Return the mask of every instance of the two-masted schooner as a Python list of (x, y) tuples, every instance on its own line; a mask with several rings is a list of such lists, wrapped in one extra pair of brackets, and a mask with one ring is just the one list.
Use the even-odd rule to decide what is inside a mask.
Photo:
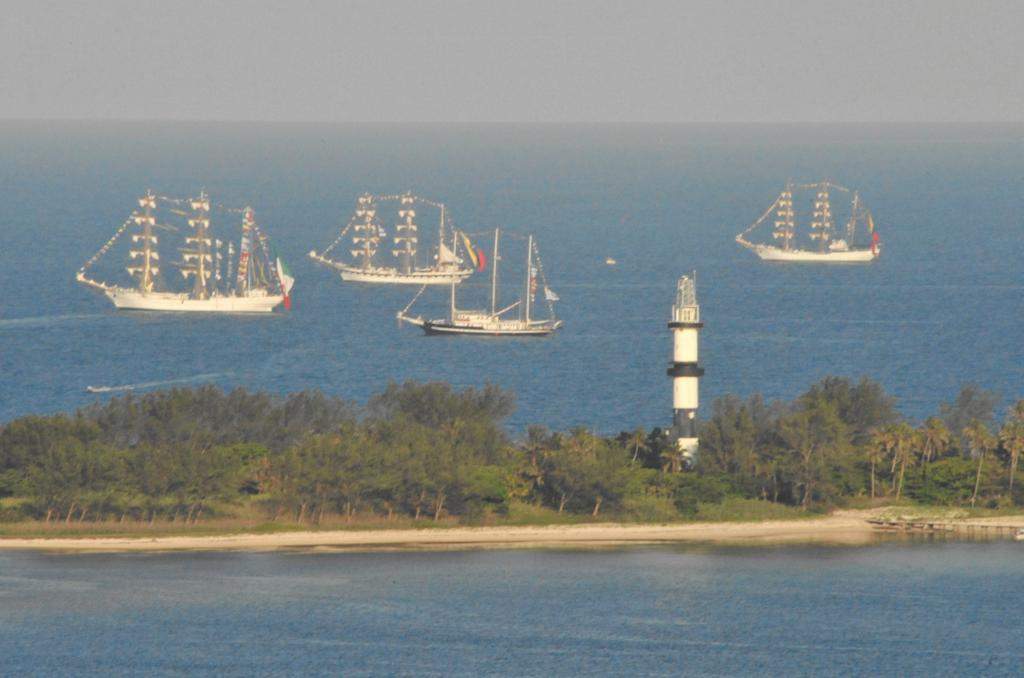
[[(290, 306), (290, 292), (294, 282), (280, 258), (272, 256), (268, 239), (257, 223), (252, 208), (226, 210), (243, 214), (237, 261), (233, 242), (227, 243), (225, 260), (224, 242), (214, 237), (210, 224), (211, 201), (205, 192), (192, 199), (163, 198), (149, 191), (137, 201), (140, 209), (134, 211), (114, 235), (78, 272), (76, 278), (80, 283), (102, 292), (118, 309), (131, 310), (222, 313), (269, 313), (279, 305)], [(162, 272), (158, 231), (176, 232), (178, 227), (157, 221), (158, 202), (166, 203), (170, 212), (185, 218), (189, 232), (180, 251), (181, 260), (169, 264), (189, 283), (183, 291), (169, 290)], [(88, 276), (89, 269), (101, 259), (129, 229), (132, 243), (126, 268), (135, 285), (125, 286), (96, 281)]]
[[(789, 182), (779, 196), (755, 222), (736, 237), (736, 242), (754, 252), (761, 260), (783, 262), (826, 263), (864, 263), (872, 261), (880, 255), (881, 246), (871, 213), (862, 202), (857, 192), (827, 181), (798, 185)], [(793, 193), (798, 190), (809, 190), (815, 193), (808, 237), (816, 247), (804, 248), (797, 246), (798, 235)], [(833, 215), (830, 195), (833, 190), (852, 194), (850, 214), (843, 233), (839, 232)], [(772, 236), (779, 244), (775, 245), (751, 242), (746, 237), (765, 222), (774, 212), (775, 218)], [(854, 242), (862, 225), (871, 241), (868, 246), (855, 247)]]
[[(447, 318), (433, 319), (407, 315), (426, 287), (422, 287), (406, 307), (397, 314), (399, 320), (422, 328), (426, 334), (437, 335), (526, 336), (542, 336), (549, 335), (562, 326), (562, 321), (555, 317), (554, 303), (560, 299), (548, 286), (533, 236), (527, 236), (525, 278), (522, 296), (512, 304), (499, 308), (499, 289), (498, 264), (501, 259), (499, 248), (501, 230), (495, 228), (491, 264), (490, 307), (484, 310), (469, 310), (457, 308), (456, 283), (450, 283), (449, 309)], [(532, 315), (535, 310), (534, 299), (539, 290), (538, 281), (543, 291), (543, 297), (549, 314), (544, 318), (536, 318)]]
[[(460, 233), (450, 225), (444, 204), (419, 197), (407, 192), (399, 195), (377, 196), (368, 193), (359, 196), (354, 214), (332, 244), (321, 252), (313, 250), (308, 253), (311, 259), (338, 272), (343, 281), (368, 283), (426, 285), (458, 284), (474, 272), (458, 255), (460, 248)], [(420, 241), (416, 205), (427, 205), (440, 211), (437, 246), (430, 265), (419, 265), (418, 260)], [(398, 203), (398, 220), (395, 226), (391, 254), (394, 258), (394, 265), (380, 262), (387, 235), (378, 217), (380, 203)], [(331, 251), (345, 240), (351, 231), (351, 261), (341, 261), (330, 258)], [(472, 245), (463, 237), (462, 247), (472, 250)]]

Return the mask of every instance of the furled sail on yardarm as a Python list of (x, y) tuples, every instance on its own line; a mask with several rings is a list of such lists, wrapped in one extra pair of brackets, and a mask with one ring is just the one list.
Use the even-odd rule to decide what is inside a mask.
[[(736, 237), (737, 243), (755, 252), (762, 260), (783, 262), (828, 263), (863, 263), (872, 261), (880, 255), (881, 246), (872, 216), (857, 192), (824, 180), (818, 183), (797, 185), (789, 182), (772, 205), (749, 227)], [(794, 194), (799, 191), (811, 192), (813, 196), (810, 227), (806, 235), (809, 247), (800, 247), (802, 238), (797, 226), (796, 212), (794, 208)], [(842, 230), (836, 223), (830, 197), (835, 191), (852, 195), (849, 216)], [(753, 243), (746, 238), (774, 214), (775, 218), (772, 236), (776, 244)], [(865, 231), (869, 245), (854, 246), (860, 231)]]
[[(309, 251), (309, 258), (338, 272), (342, 280), (351, 282), (425, 285), (458, 284), (473, 273), (474, 269), (459, 256), (460, 250), (476, 258), (470, 242), (451, 225), (444, 204), (416, 196), (408, 192), (398, 195), (379, 195), (363, 194), (358, 198), (354, 214), (333, 243), (321, 252)], [(418, 208), (425, 206), (439, 211), (438, 243), (431, 251), (428, 263), (424, 264), (419, 226), (416, 222)], [(378, 214), (382, 203), (397, 206), (397, 218), (392, 238), (393, 246), (389, 252), (386, 244), (388, 236)], [(331, 257), (332, 251), (344, 242), (349, 235), (351, 261), (342, 261)]]
[[(273, 255), (268, 238), (257, 222), (252, 208), (229, 208), (212, 204), (207, 193), (187, 199), (158, 196), (150, 191), (138, 200), (139, 209), (135, 210), (107, 243), (78, 271), (77, 281), (102, 292), (118, 309), (161, 311), (239, 313), (269, 313), (280, 304), (290, 308), (290, 294), (294, 281), (281, 259)], [(133, 280), (133, 285), (119, 285), (96, 281), (89, 277), (90, 270), (129, 231), (131, 243), (126, 270)], [(211, 207), (223, 214), (238, 214), (241, 218), (241, 233), (236, 254), (234, 242), (225, 242), (215, 237), (211, 228)], [(164, 264), (159, 248), (161, 236), (185, 231), (184, 247), (179, 248), (180, 260)], [(171, 281), (178, 279), (178, 272), (184, 285), (174, 286)]]

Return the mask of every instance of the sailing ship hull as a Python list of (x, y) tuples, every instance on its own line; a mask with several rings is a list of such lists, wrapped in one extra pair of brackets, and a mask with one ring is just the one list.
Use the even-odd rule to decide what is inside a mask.
[(336, 270), (343, 281), (379, 284), (410, 285), (442, 285), (459, 284), (474, 272), (470, 269), (435, 270), (436, 269), (418, 270), (407, 273), (401, 273), (395, 268), (362, 268), (354, 266), (350, 266), (326, 259), (314, 252), (308, 253), (312, 260)]
[(254, 313), (270, 313), (285, 300), (279, 295), (223, 296), (214, 296), (207, 299), (195, 299), (185, 294), (158, 292), (145, 294), (136, 290), (121, 288), (113, 288), (104, 291), (105, 296), (120, 310), (172, 312), (249, 314)]
[(803, 250), (786, 250), (774, 247), (760, 245), (752, 248), (759, 258), (765, 261), (782, 262), (817, 263), (869, 263), (878, 257), (879, 250), (864, 249), (818, 252)]
[(534, 337), (551, 335), (560, 325), (560, 321), (553, 324), (522, 326), (518, 327), (511, 323), (494, 326), (482, 325), (471, 325), (453, 324), (447, 321), (437, 320), (439, 321), (424, 321), (421, 326), (427, 335), (464, 335)]
[(338, 267), (340, 276), (343, 281), (382, 284), (409, 285), (449, 285), (453, 283), (459, 284), (473, 273), (465, 269), (448, 272), (430, 271), (416, 271), (406, 274), (400, 273), (395, 270), (385, 270), (346, 268)]

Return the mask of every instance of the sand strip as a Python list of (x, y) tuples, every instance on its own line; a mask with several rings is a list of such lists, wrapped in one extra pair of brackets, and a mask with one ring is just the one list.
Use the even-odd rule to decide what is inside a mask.
[(818, 519), (738, 523), (732, 522), (647, 525), (619, 524), (598, 524), (534, 527), (470, 527), (422, 529), (301, 531), (266, 534), (239, 534), (214, 536), (35, 538), (0, 538), (0, 550), (23, 550), (85, 552), (127, 552), (189, 550), (227, 551), (231, 550), (260, 551), (284, 549), (410, 549), (520, 548), (543, 547), (595, 547), (637, 544), (683, 543), (744, 544), (805, 543), (863, 544), (876, 540), (878, 535), (862, 517), (835, 515)]

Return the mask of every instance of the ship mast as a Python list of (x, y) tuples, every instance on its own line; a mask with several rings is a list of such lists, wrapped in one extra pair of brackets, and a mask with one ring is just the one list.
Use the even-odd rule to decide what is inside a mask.
[(526, 270), (526, 280), (524, 302), (524, 315), (525, 323), (529, 326), (530, 318), (530, 309), (532, 297), (532, 290), (534, 282), (532, 257), (533, 245), (532, 234), (528, 234)]
[(364, 270), (372, 267), (372, 260), (377, 251), (380, 240), (381, 230), (375, 220), (376, 209), (372, 195), (364, 194), (358, 198), (356, 214), (357, 218), (361, 218), (363, 222), (357, 222), (353, 227), (357, 235), (353, 235), (353, 242), (357, 248), (351, 251), (354, 257), (361, 258), (361, 266)]
[(214, 250), (213, 262), (214, 274), (214, 290), (219, 289), (221, 285), (223, 268), (223, 261), (224, 257), (221, 249), (223, 245), (222, 241), (216, 238), (213, 240)]
[(130, 250), (130, 256), (133, 264), (136, 257), (142, 257), (141, 265), (128, 265), (127, 270), (130, 274), (139, 278), (139, 290), (144, 293), (153, 292), (154, 278), (159, 272), (159, 267), (155, 262), (159, 260), (159, 255), (155, 248), (158, 239), (154, 232), (156, 223), (153, 211), (156, 205), (156, 197), (150, 189), (138, 202), (143, 209), (143, 214), (135, 213), (132, 217), (135, 223), (142, 227), (142, 233), (132, 235), (133, 243), (142, 243), (142, 250)]
[(856, 222), (858, 218), (858, 213), (860, 208), (859, 193), (854, 190), (850, 218), (847, 227), (847, 241), (852, 248), (853, 240), (855, 234)]
[(795, 219), (793, 207), (793, 195), (792, 191), (793, 187), (792, 182), (787, 182), (786, 186), (776, 203), (777, 207), (776, 215), (775, 228), (772, 235), (777, 239), (783, 239), (783, 249), (787, 251), (791, 248), (791, 242), (795, 232)]
[(450, 284), (450, 302), (449, 319), (454, 320), (456, 316), (456, 283), (454, 277)]
[[(442, 203), (440, 207), (439, 231), (438, 242), (443, 245), (444, 244), (445, 222), (445, 205)], [(454, 231), (453, 234), (453, 246), (455, 242), (454, 237)], [(439, 253), (439, 259), (440, 257), (440, 251)]]
[(396, 224), (396, 233), (394, 239), (396, 248), (393, 252), (395, 256), (399, 257), (400, 271), (405, 274), (411, 273), (414, 268), (416, 251), (418, 226), (413, 222), (416, 213), (413, 207), (414, 198), (411, 194), (407, 193), (400, 196), (400, 204), (399, 217), (405, 221)]
[(239, 294), (243, 294), (250, 289), (250, 262), (255, 246), (255, 225), (254, 212), (251, 207), (246, 207), (243, 214), (242, 233), (240, 243), (236, 283), (235, 287)]
[(829, 186), (828, 181), (818, 185), (818, 192), (814, 204), (813, 219), (810, 225), (812, 230), (810, 235), (811, 239), (819, 241), (819, 251), (824, 252), (834, 224), (829, 197)]
[(495, 228), (492, 262), (491, 291), (491, 302), (490, 309), (492, 317), (496, 314), (497, 306), (497, 281), (499, 256), (498, 252), (500, 233), (500, 228)]
[(230, 288), (233, 275), (233, 267), (234, 247), (233, 242), (229, 240), (227, 247), (227, 262), (226, 267), (227, 267), (225, 279), (226, 279), (225, 287), (230, 293)]
[(210, 277), (213, 263), (210, 251), (211, 247), (211, 241), (209, 235), (209, 223), (210, 203), (209, 198), (205, 191), (201, 191), (200, 196), (189, 201), (193, 214), (188, 220), (188, 224), (193, 230), (193, 235), (185, 238), (186, 243), (193, 247), (181, 249), (183, 261), (182, 274), (186, 278), (190, 275), (194, 276), (193, 299), (206, 299), (208, 295), (207, 281)]

